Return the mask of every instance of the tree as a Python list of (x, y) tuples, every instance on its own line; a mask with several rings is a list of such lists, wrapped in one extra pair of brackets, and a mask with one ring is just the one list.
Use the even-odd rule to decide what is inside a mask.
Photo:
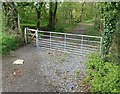
[(16, 28), (18, 28), (18, 12), (16, 7), (16, 3), (12, 2), (4, 2), (3, 5), (3, 11), (6, 17), (7, 23), (8, 28), (14, 30)]
[(113, 36), (114, 34), (117, 30), (116, 26), (117, 28), (117, 25), (118, 21), (117, 23), (118, 8), (118, 2), (105, 2), (107, 3), (103, 3), (101, 6), (103, 7), (101, 8), (104, 20), (104, 29), (103, 44), (103, 49), (102, 53), (105, 59), (106, 57), (109, 53), (111, 45), (113, 40)]
[(55, 2), (55, 6), (53, 16), (53, 28), (55, 28), (56, 21), (56, 17), (57, 7), (58, 3), (56, 2)]
[(35, 6), (37, 17), (37, 24), (36, 25), (39, 30), (40, 27), (41, 15), (41, 10), (43, 3), (44, 2), (36, 2)]
[(114, 62), (118, 63), (119, 65), (120, 59), (120, 1), (118, 4), (118, 8), (117, 21), (117, 28), (113, 38), (114, 38), (112, 42), (111, 50), (112, 56), (114, 60)]
[[(27, 22), (25, 23), (30, 24), (36, 24), (36, 26), (39, 30), (40, 29), (41, 19), (41, 14), (43, 5), (45, 5), (45, 3), (43, 2), (33, 2), (29, 3), (23, 2), (25, 3), (18, 3), (18, 8), (21, 15), (24, 20), (23, 23)], [(30, 18), (34, 19), (34, 21), (28, 19), (32, 19)], [(35, 14), (37, 15), (34, 15)], [(28, 22), (30, 23), (27, 23)]]
[(85, 1), (84, 3), (83, 1), (82, 6), (80, 17), (80, 23), (82, 21), (82, 17), (84, 13), (84, 9)]
[(54, 2), (49, 2), (49, 22), (48, 26), (52, 31), (55, 27), (56, 19), (56, 15), (58, 2), (52, 3)]

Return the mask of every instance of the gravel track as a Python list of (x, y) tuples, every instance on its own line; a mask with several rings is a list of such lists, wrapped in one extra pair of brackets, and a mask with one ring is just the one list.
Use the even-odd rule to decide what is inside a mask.
[[(84, 78), (86, 74), (85, 63), (87, 60), (85, 57), (61, 52), (54, 50), (46, 50), (41, 48), (37, 48), (30, 44), (19, 49), (14, 52), (9, 56), (3, 57), (2, 59), (3, 87), (3, 91), (6, 92), (78, 92), (82, 91), (78, 83), (79, 82)], [(13, 62), (18, 59), (22, 59), (24, 60), (24, 64), (22, 65), (12, 65)], [(13, 73), (15, 72), (16, 74)]]

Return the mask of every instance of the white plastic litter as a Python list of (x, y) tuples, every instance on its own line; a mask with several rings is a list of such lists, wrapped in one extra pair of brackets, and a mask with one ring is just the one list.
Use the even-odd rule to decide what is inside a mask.
[(23, 60), (17, 59), (19, 60), (14, 61), (13, 64), (14, 65), (20, 65), (24, 63), (24, 60)]

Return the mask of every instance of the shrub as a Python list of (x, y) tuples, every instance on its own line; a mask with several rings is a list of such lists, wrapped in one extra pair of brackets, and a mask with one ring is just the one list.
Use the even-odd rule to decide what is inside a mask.
[(0, 37), (2, 41), (1, 46), (2, 44), (1, 48), (1, 52), (0, 53), (4, 55), (8, 54), (10, 51), (14, 51), (15, 50), (23, 44), (23, 43), (20, 37), (16, 37), (15, 35), (2, 34), (2, 36)]
[(118, 67), (115, 63), (109, 62), (104, 62), (101, 57), (101, 56), (97, 54), (93, 54), (89, 56), (89, 60), (86, 64), (87, 72), (88, 76), (87, 79), (89, 82), (91, 86), (91, 91), (94, 92), (118, 92), (119, 88), (120, 88), (119, 85), (120, 79), (119, 81), (118, 72)]

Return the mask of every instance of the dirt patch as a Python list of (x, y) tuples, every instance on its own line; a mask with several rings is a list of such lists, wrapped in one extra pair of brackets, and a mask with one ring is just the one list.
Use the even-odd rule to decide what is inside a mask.
[[(15, 56), (7, 56), (2, 58), (3, 74), (3, 91), (6, 92), (57, 92), (55, 91), (62, 92), (73, 92), (73, 91), (77, 92), (82, 91), (76, 87), (78, 87), (77, 82), (76, 74), (79, 70), (80, 71), (82, 75), (80, 75), (81, 81), (85, 76), (86, 75), (85, 72), (86, 72), (85, 67), (86, 58), (82, 56), (75, 55), (64, 53), (54, 50), (46, 50), (41, 48), (37, 48), (32, 45), (28, 45), (21, 48), (14, 52), (15, 54)], [(11, 63), (18, 59), (22, 59), (24, 60), (24, 64), (20, 65), (14, 65)]]

